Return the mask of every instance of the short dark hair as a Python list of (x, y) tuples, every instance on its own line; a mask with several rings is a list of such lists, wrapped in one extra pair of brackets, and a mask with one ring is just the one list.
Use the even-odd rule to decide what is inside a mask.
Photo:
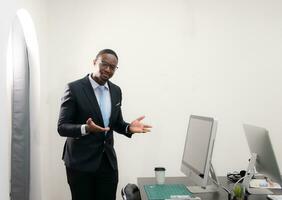
[(118, 57), (116, 53), (114, 53), (116, 52), (110, 49), (104, 49), (100, 51), (99, 52), (96, 56), (96, 59), (103, 54), (109, 54), (114, 55), (117, 59), (118, 61)]

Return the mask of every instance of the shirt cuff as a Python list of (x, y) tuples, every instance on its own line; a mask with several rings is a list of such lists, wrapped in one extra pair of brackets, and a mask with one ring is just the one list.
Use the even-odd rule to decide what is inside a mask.
[(86, 124), (82, 124), (84, 125), (81, 125), (81, 135), (84, 136), (90, 134), (86, 132)]
[(126, 133), (129, 134), (134, 134), (130, 132), (129, 128), (130, 124), (126, 126)]

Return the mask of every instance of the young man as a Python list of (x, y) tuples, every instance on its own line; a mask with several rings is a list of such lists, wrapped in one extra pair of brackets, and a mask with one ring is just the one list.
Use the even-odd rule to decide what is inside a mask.
[(140, 117), (129, 124), (123, 120), (121, 108), (122, 98), (121, 88), (109, 81), (117, 69), (118, 57), (114, 51), (109, 49), (104, 49), (99, 52), (94, 61), (94, 72), (79, 80), (69, 83), (66, 88), (62, 101), (58, 123), (58, 131), (61, 136), (67, 137), (63, 153), (63, 159), (65, 163), (68, 183), (70, 187), (72, 195), (72, 200), (115, 200), (118, 181), (118, 176), (117, 159), (113, 145), (114, 145), (113, 131), (124, 135), (130, 137), (135, 133), (145, 133), (150, 131), (151, 126), (142, 123), (144, 116)]

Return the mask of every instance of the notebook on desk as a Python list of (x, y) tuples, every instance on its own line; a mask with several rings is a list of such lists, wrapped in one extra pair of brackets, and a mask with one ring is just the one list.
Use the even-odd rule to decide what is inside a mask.
[(186, 186), (182, 184), (156, 184), (152, 185), (144, 185), (144, 189), (147, 195), (148, 200), (159, 200), (168, 199), (172, 196), (170, 195), (192, 195), (192, 193), (188, 190)]
[(250, 187), (253, 188), (260, 188), (275, 189), (281, 189), (281, 186), (277, 183), (273, 182), (269, 182), (265, 179), (252, 179), (250, 182)]

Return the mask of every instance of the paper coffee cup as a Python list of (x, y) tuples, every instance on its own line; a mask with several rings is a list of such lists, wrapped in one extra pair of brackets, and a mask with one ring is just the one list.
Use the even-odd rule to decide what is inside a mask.
[(157, 184), (164, 184), (165, 180), (165, 168), (163, 167), (157, 167), (153, 170), (155, 171), (155, 176)]

